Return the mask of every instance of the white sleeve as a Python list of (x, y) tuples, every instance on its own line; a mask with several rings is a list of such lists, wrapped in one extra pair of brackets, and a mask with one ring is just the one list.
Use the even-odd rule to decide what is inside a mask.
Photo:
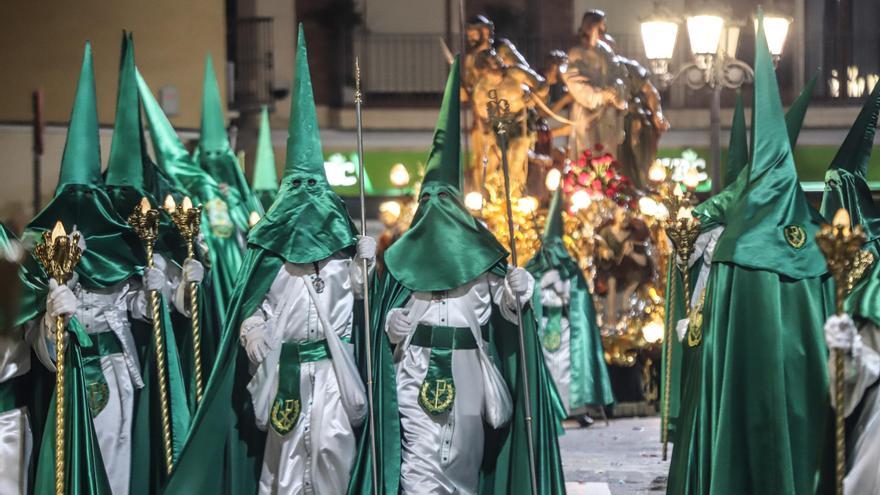
[[(363, 287), (364, 279), (363, 264), (357, 259), (351, 259), (348, 264), (349, 276), (350, 276), (352, 292), (356, 300), (357, 299), (363, 299)], [(371, 274), (375, 267), (374, 261), (367, 264), (367, 271), (366, 275), (367, 277)]]
[[(488, 281), (493, 301), (497, 302), (503, 317), (509, 321), (517, 323), (516, 306), (516, 299), (514, 293), (507, 283), (506, 279), (490, 273), (484, 276), (488, 277)], [(519, 296), (519, 300), (521, 307), (525, 307), (530, 301), (534, 292), (535, 281), (533, 277), (529, 276), (529, 285), (527, 290)]]
[(25, 324), (25, 339), (30, 344), (41, 363), (51, 372), (56, 372), (55, 364), (56, 354), (54, 342), (54, 338), (50, 338), (50, 335), (55, 332), (55, 323), (45, 312), (43, 315), (30, 321)]
[[(869, 346), (863, 344), (860, 337), (854, 347), (852, 355), (844, 355), (844, 381), (845, 413), (848, 417), (858, 406), (868, 389), (880, 379), (880, 354)], [(833, 352), (829, 358), (829, 374), (831, 378), (832, 388), (831, 395), (833, 404), (834, 400), (833, 386), (835, 371)], [(859, 333), (879, 331), (873, 325), (867, 324)]]

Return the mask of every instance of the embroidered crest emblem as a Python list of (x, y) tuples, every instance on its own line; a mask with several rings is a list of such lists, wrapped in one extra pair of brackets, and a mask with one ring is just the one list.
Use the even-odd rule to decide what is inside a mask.
[(799, 225), (789, 225), (784, 228), (784, 235), (786, 240), (790, 246), (796, 249), (800, 249), (805, 245), (807, 238), (806, 231)]
[(299, 400), (295, 399), (286, 399), (276, 398), (271, 410), (270, 421), (272, 426), (279, 434), (284, 435), (291, 431), (298, 420), (301, 410), (301, 404)]
[(545, 349), (550, 352), (554, 352), (558, 350), (561, 346), (561, 339), (562, 341), (561, 333), (557, 331), (553, 331), (544, 334), (542, 338), (542, 344)]
[(703, 309), (706, 291), (704, 289), (700, 296), (695, 308), (692, 310), (688, 326), (688, 331), (687, 335), (689, 348), (699, 346), (702, 340), (703, 318)]
[(234, 226), (230, 217), (227, 203), (219, 198), (215, 198), (205, 203), (205, 210), (207, 213), (210, 227), (213, 234), (220, 238), (227, 238), (231, 237), (234, 231)]
[(450, 410), (454, 401), (455, 393), (455, 388), (452, 380), (442, 379), (426, 379), (422, 384), (419, 397), (419, 402), (424, 409), (429, 413), (433, 415), (438, 415), (446, 412)]
[(87, 384), (87, 398), (90, 411), (93, 418), (97, 416), (106, 406), (109, 400), (109, 388), (106, 382), (102, 380)]

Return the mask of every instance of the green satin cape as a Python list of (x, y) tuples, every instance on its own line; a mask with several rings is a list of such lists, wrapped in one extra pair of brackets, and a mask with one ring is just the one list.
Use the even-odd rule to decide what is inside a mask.
[(823, 470), (833, 458), (833, 446), (826, 441), (831, 424), (826, 350), (823, 327), (826, 318), (833, 313), (833, 283), (825, 277), (794, 280), (769, 272), (754, 270), (727, 263), (714, 263), (710, 274), (703, 316), (704, 325), (699, 400), (693, 445), (696, 450), (687, 461), (688, 494), (737, 495), (748, 493), (799, 494), (820, 493)]
[[(570, 328), (570, 365), (571, 373), (569, 389), (569, 409), (575, 409), (585, 405), (612, 405), (614, 400), (599, 329), (596, 322), (595, 306), (585, 278), (563, 246), (560, 238), (554, 242), (546, 242), (537, 255), (525, 267), (536, 279), (536, 297), (533, 301), (537, 321), (542, 322), (543, 309), (540, 305), (540, 292), (539, 288), (541, 276), (549, 270), (557, 269), (562, 279), (570, 281), (570, 296), (568, 316)], [(539, 335), (543, 335), (543, 329), (539, 326)]]
[[(376, 441), (380, 458), (376, 460), (381, 483), (376, 491), (372, 491), (370, 442), (367, 434), (361, 435), (358, 454), (348, 494), (397, 494), (399, 490), (401, 433), (392, 347), (384, 330), (385, 316), (389, 310), (405, 305), (412, 292), (387, 273), (371, 289), (374, 393), (376, 421)], [(526, 438), (522, 374), (519, 370), (519, 348), (516, 325), (506, 321), (495, 307), (490, 322), (490, 346), (496, 364), (510, 387), (514, 402), (514, 413), (510, 423), (501, 429), (493, 431), (486, 426), (486, 440), (480, 484), (480, 494), (504, 494), (519, 493), (530, 484)], [(544, 494), (565, 492), (560, 453), (556, 437), (558, 433), (558, 409), (553, 400), (554, 392), (552, 382), (543, 360), (534, 312), (527, 305), (523, 314), (526, 336), (526, 355), (529, 368), (528, 384), (531, 395), (538, 492)], [(492, 270), (500, 275), (506, 273), (506, 266), (499, 262)]]

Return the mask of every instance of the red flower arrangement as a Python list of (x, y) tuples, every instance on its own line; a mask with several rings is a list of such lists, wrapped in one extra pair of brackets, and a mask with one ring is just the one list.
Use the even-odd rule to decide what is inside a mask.
[(603, 147), (598, 143), (592, 150), (586, 150), (577, 160), (570, 163), (563, 176), (562, 183), (563, 190), (568, 197), (581, 190), (585, 190), (593, 197), (605, 196), (620, 205), (634, 207), (635, 191), (630, 179), (619, 172), (620, 164), (611, 153), (603, 152)]

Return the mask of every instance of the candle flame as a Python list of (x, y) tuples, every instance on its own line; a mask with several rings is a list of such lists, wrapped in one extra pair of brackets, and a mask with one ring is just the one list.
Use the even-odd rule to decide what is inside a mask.
[(680, 220), (688, 220), (693, 219), (691, 208), (683, 207), (681, 207), (677, 213), (677, 218)]
[(848, 230), (850, 226), (851, 222), (850, 216), (848, 212), (845, 208), (839, 208), (835, 214), (832, 222), (834, 226), (839, 227), (843, 227)]
[(146, 197), (142, 197), (141, 201), (140, 202), (140, 209), (142, 214), (145, 214), (152, 209), (152, 207), (149, 201)]
[(248, 224), (249, 222), (249, 227), (253, 228), (260, 220), (261, 218), (259, 214), (255, 211), (251, 211), (249, 217)]
[(182, 201), (183, 211), (187, 211), (193, 208), (193, 205), (191, 199), (187, 196), (185, 196)]
[(171, 213), (172, 212), (176, 209), (176, 203), (174, 199), (171, 194), (169, 194), (165, 197), (164, 204), (164, 208), (167, 212)]
[(61, 237), (65, 237), (67, 234), (61, 221), (59, 219), (56, 223), (52, 231), (51, 238), (53, 242), (57, 239)]
[(683, 197), (684, 194), (680, 187), (676, 184), (673, 189), (673, 194), (674, 196), (679, 198)]

